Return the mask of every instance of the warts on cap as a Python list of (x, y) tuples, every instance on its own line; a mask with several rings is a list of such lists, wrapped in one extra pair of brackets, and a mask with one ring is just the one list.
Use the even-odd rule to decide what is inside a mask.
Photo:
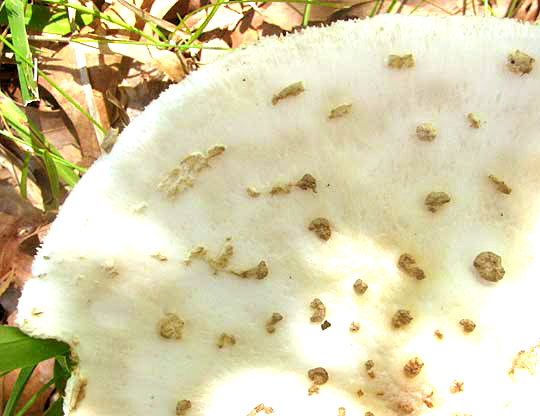
[(342, 117), (350, 113), (352, 109), (352, 104), (343, 104), (331, 110), (328, 116), (328, 119), (334, 119)]
[(516, 50), (508, 55), (507, 60), (507, 66), (510, 71), (516, 73), (523, 75), (528, 74), (532, 71), (535, 59), (523, 52)]
[(476, 327), (476, 325), (473, 320), (467, 319), (461, 319), (459, 322), (459, 323), (462, 327), (463, 331), (466, 333), (470, 333), (474, 331)]
[(422, 280), (426, 277), (425, 273), (422, 269), (418, 267), (416, 261), (413, 256), (407, 253), (404, 253), (399, 257), (398, 262), (398, 267), (408, 275), (417, 279), (418, 280)]
[(234, 335), (232, 335), (225, 333), (223, 333), (219, 336), (217, 344), (218, 348), (222, 349), (223, 348), (227, 345), (232, 346), (236, 344), (236, 339)]
[(191, 401), (187, 400), (182, 400), (177, 402), (176, 407), (176, 415), (178, 416), (182, 416), (187, 415), (188, 411), (192, 406)]
[(266, 326), (266, 331), (270, 334), (274, 333), (276, 329), (275, 327), (277, 323), (283, 320), (283, 316), (279, 313), (273, 313), (270, 319), (267, 321)]
[[(285, 184), (286, 185), (274, 185), (267, 193), (272, 196), (282, 194), (289, 194), (295, 187), (305, 191), (310, 190), (314, 193), (317, 193), (316, 186), (317, 188), (317, 182), (313, 175), (306, 173), (298, 181)], [(259, 197), (261, 194), (261, 192), (252, 187), (247, 187), (246, 191), (250, 197), (255, 198)]]
[(428, 210), (433, 213), (437, 212), (444, 205), (450, 202), (451, 200), (450, 196), (444, 192), (431, 192), (426, 196), (425, 200), (425, 204)]
[(163, 338), (170, 339), (181, 339), (183, 334), (184, 321), (179, 318), (176, 314), (172, 313), (167, 313), (164, 318), (159, 321), (159, 333)]
[(204, 170), (210, 168), (209, 161), (214, 158), (224, 153), (226, 147), (222, 145), (216, 145), (208, 149), (206, 155), (199, 152), (192, 153), (181, 160), (180, 164), (162, 178), (158, 185), (158, 189), (166, 195), (168, 199), (173, 200), (181, 193), (189, 188), (193, 187), (196, 180), (200, 173)]
[(314, 232), (321, 240), (328, 241), (332, 234), (332, 232), (329, 221), (325, 218), (320, 217), (311, 221), (308, 228), (309, 230)]
[(310, 319), (310, 321), (315, 323), (323, 321), (325, 317), (326, 313), (326, 308), (322, 301), (318, 298), (314, 298), (310, 304), (310, 308), (314, 310)]
[(264, 414), (270, 414), (274, 413), (274, 411), (272, 407), (266, 406), (262, 403), (261, 403), (251, 410), (246, 416), (255, 416), (262, 412), (264, 412)]
[(419, 140), (425, 142), (432, 142), (437, 136), (437, 130), (431, 123), (427, 122), (426, 123), (422, 123), (416, 127), (416, 135)]
[(354, 291), (359, 295), (360, 295), (364, 294), (367, 290), (368, 289), (368, 285), (361, 279), (358, 279), (354, 282), (353, 287)]
[(511, 194), (512, 190), (506, 183), (495, 176), (493, 175), (489, 175), (488, 177), (490, 180), (495, 186), (497, 191), (504, 194), (509, 195)]
[(301, 80), (288, 86), (284, 88), (274, 95), (272, 99), (272, 105), (276, 105), (280, 101), (289, 97), (293, 97), (298, 95), (305, 91), (304, 84)]
[(469, 122), (470, 127), (477, 129), (479, 129), (481, 126), (481, 121), (476, 114), (472, 113), (468, 113), (467, 118)]
[(329, 377), (328, 373), (325, 369), (321, 367), (317, 367), (317, 368), (310, 369), (308, 372), (308, 376), (311, 381), (316, 385), (322, 385), (324, 384), (328, 381)]
[(392, 54), (388, 58), (388, 67), (395, 69), (409, 69), (415, 67), (415, 60), (413, 54), (406, 54), (401, 56)]
[(392, 326), (395, 328), (400, 328), (409, 324), (413, 319), (412, 315), (411, 315), (410, 311), (402, 309), (400, 309), (393, 315), (392, 320)]
[(409, 360), (405, 365), (404, 368), (404, 372), (407, 377), (412, 378), (413, 378), (420, 374), (421, 371), (424, 365), (423, 361), (418, 357), (414, 357), (414, 358)]
[(504, 278), (505, 273), (505, 269), (502, 265), (502, 261), (501, 257), (494, 253), (489, 251), (479, 253), (474, 260), (473, 264), (482, 279), (491, 282), (497, 282)]

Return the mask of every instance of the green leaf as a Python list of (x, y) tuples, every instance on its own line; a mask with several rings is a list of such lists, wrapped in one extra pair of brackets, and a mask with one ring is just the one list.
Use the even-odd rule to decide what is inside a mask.
[(56, 358), (54, 366), (54, 373), (53, 377), (54, 379), (54, 383), (59, 392), (63, 394), (65, 389), (66, 383), (70, 376), (70, 372), (68, 368), (67, 360), (65, 356), (61, 356)]
[(36, 366), (35, 365), (24, 368), (22, 368), (15, 383), (12, 391), (8, 401), (4, 409), (3, 416), (9, 416), (13, 415), (15, 410), (17, 406), (23, 391), (26, 385)]
[[(15, 104), (10, 98), (0, 91), (0, 113), (10, 127), (22, 140), (27, 146), (31, 147), (36, 155), (41, 157), (48, 172), (54, 176), (48, 176), (52, 186), (53, 193), (58, 184), (59, 176), (70, 186), (75, 185), (79, 178), (74, 169), (68, 166), (59, 152), (53, 145), (48, 142), (43, 134), (35, 124), (27, 117), (26, 113)], [(55, 171), (50, 168), (51, 162), (56, 167)], [(13, 138), (8, 134), (1, 132), (8, 137)]]
[(60, 398), (54, 402), (44, 414), (44, 416), (63, 416), (63, 409), (62, 411), (63, 404), (63, 400), (64, 399)]
[(54, 340), (42, 339), (35, 339), (25, 334), (15, 327), (0, 326), (0, 372), (32, 366), (44, 360), (54, 357), (67, 354), (69, 351), (69, 346), (65, 343)]
[(60, 186), (58, 172), (55, 164), (49, 152), (45, 151), (43, 154), (43, 159), (45, 168), (47, 172), (48, 177), (52, 195), (54, 200), (54, 208), (58, 208), (59, 204), (60, 190)]
[[(69, 20), (67, 10), (35, 4), (31, 4), (26, 7), (25, 18), (25, 22), (28, 31), (39, 33), (46, 33), (59, 35), (63, 36), (72, 33), (72, 28)], [(75, 18), (75, 28), (79, 30), (88, 25), (95, 19), (94, 15), (81, 11), (77, 11)], [(0, 25), (8, 25), (7, 13), (4, 7), (0, 12)]]
[(39, 99), (37, 81), (34, 77), (32, 66), (28, 64), (28, 61), (32, 62), (32, 54), (29, 45), (26, 31), (25, 16), (24, 16), (27, 0), (5, 0), (5, 7), (7, 14), (7, 18), (12, 36), (13, 46), (17, 51), (16, 60), (20, 86), (24, 105)]

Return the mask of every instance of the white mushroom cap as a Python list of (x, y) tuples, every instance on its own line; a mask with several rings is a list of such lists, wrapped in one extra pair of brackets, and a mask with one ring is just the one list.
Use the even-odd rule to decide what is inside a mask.
[[(52, 337), (69, 342), (81, 362), (68, 387), (65, 410), (68, 415), (250, 415), (271, 407), (276, 415), (333, 416), (343, 407), (349, 415), (431, 415), (518, 416), (538, 408), (539, 376), (535, 372), (540, 333), (534, 318), (538, 313), (540, 146), (540, 71), (528, 57), (540, 57), (540, 28), (505, 20), (464, 18), (423, 18), (383, 16), (358, 22), (345, 22), (281, 38), (266, 39), (257, 46), (233, 53), (169, 89), (123, 132), (111, 154), (102, 157), (80, 182), (66, 202), (34, 264), (35, 279), (28, 282), (20, 301), (18, 322), (24, 331), (38, 337)], [(315, 190), (299, 181), (307, 173), (317, 181)]]

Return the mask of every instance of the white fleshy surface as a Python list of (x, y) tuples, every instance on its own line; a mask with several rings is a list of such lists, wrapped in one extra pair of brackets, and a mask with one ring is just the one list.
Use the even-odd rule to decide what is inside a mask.
[[(342, 406), (353, 416), (372, 411), (376, 416), (399, 415), (399, 406), (410, 405), (415, 415), (519, 416), (538, 409), (539, 377), (519, 369), (513, 378), (507, 374), (517, 353), (539, 344), (538, 217), (540, 213), (540, 67), (521, 77), (506, 68), (507, 54), (519, 49), (540, 60), (540, 27), (489, 19), (382, 16), (358, 22), (344, 22), (280, 39), (266, 39), (257, 46), (233, 53), (169, 89), (124, 131), (112, 153), (98, 161), (68, 198), (33, 267), (37, 278), (28, 282), (20, 301), (18, 321), (24, 331), (37, 337), (53, 337), (69, 342), (80, 359), (79, 373), (71, 380), (69, 391), (86, 379), (85, 396), (71, 412), (68, 397), (66, 411), (76, 416), (143, 415), (174, 415), (177, 400), (191, 399), (190, 416), (244, 416), (260, 403), (273, 407), (275, 416), (334, 416)], [(217, 143), (227, 150), (199, 174), (193, 186), (171, 202), (157, 188), (161, 178), (192, 152), (205, 152)], [(215, 257), (229, 236), (235, 250), (230, 267), (243, 271), (265, 259), (270, 273), (264, 280), (242, 279), (224, 271), (214, 276), (208, 264), (196, 259), (187, 267), (183, 261), (191, 249), (202, 244)], [(507, 275), (495, 285), (482, 282), (472, 266), (476, 254), (489, 250), (501, 255)], [(308, 172), (318, 180), (317, 194), (296, 189), (288, 195), (248, 197), (246, 187), (267, 191), (275, 185), (295, 181)], [(170, 311), (185, 320), (183, 340), (165, 340), (158, 335), (157, 322)], [(397, 269), (397, 259), (404, 251), (413, 254), (428, 277), (419, 282)], [(318, 395), (307, 396), (309, 368), (324, 367), (331, 376)], [(388, 54), (412, 53), (417, 61), (415, 69), (395, 71), (385, 65)], [(330, 329), (310, 322), (310, 301), (317, 296), (325, 303)], [(422, 203), (431, 191), (446, 191), (453, 200), (434, 215)], [(297, 80), (305, 83), (306, 92), (271, 106), (272, 95)], [(325, 243), (307, 229), (312, 218), (327, 217), (334, 233)], [(415, 139), (415, 126), (422, 122), (432, 122), (439, 134), (431, 144)], [(389, 324), (396, 309), (409, 309), (415, 320), (397, 331)], [(403, 364), (417, 355), (426, 363), (415, 379), (404, 377)], [(511, 196), (496, 192), (486, 175), (498, 175), (513, 188)], [(341, 119), (327, 120), (330, 109), (352, 103), (352, 112)], [(271, 336), (265, 330), (265, 323), (274, 311), (285, 316)], [(238, 343), (218, 350), (217, 339), (222, 332), (233, 334)], [(458, 320), (470, 317), (477, 325), (475, 332), (464, 336)], [(351, 288), (358, 277), (369, 283), (368, 291), (360, 297)], [(479, 130), (471, 128), (465, 116), (472, 111), (484, 122)], [(465, 381), (463, 393), (449, 394), (453, 380)], [(373, 359), (376, 379), (368, 378), (363, 364)], [(360, 332), (349, 333), (350, 321), (360, 322)], [(112, 264), (119, 275), (111, 277), (102, 266)], [(162, 262), (149, 255), (159, 252), (169, 259)], [(445, 333), (442, 341), (433, 336), (436, 328)], [(133, 212), (143, 202), (147, 209)], [(33, 317), (33, 307), (44, 312)]]

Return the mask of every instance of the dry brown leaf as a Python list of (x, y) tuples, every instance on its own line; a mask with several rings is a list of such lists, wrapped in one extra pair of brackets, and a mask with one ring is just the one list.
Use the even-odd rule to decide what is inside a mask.
[(154, 0), (150, 8), (150, 14), (154, 16), (159, 18), (163, 18), (169, 11), (175, 7), (178, 2), (177, 0)]
[(73, 129), (71, 122), (64, 111), (57, 109), (55, 110), (47, 108), (41, 104), (39, 108), (29, 107), (25, 109), (26, 113), (29, 117), (40, 129), (51, 144), (58, 149), (64, 158), (72, 163), (76, 163), (81, 160), (82, 156), (79, 146), (75, 138), (77, 133)]
[(519, 7), (515, 14), (515, 18), (519, 20), (532, 22), (536, 21), (539, 17), (540, 0), (524, 0)]
[(253, 44), (259, 40), (259, 32), (255, 29), (250, 26), (244, 26), (240, 24), (231, 32), (232, 47), (235, 48), (245, 47), (249, 45)]
[[(228, 53), (228, 50), (210, 49), (202, 49), (201, 52), (199, 62), (202, 66), (213, 62), (220, 57)], [(220, 38), (215, 38), (203, 44), (205, 47), (214, 48), (231, 48), (224, 39)]]
[[(277, 26), (287, 31), (291, 31), (293, 27), (301, 25), (303, 17), (301, 13), (290, 4), (281, 2), (277, 3), (267, 3), (261, 6), (257, 12), (262, 14), (264, 22)], [(257, 29), (259, 25), (254, 20), (253, 25)]]
[(42, 225), (53, 219), (45, 215), (39, 210), (35, 208), (27, 201), (21, 198), (17, 191), (9, 184), (4, 182), (0, 184), (0, 286), (5, 291), (11, 282), (21, 285), (30, 277), (31, 273), (30, 268), (32, 260), (32, 255), (20, 250), (22, 244), (37, 233)]
[(166, 80), (162, 73), (153, 66), (146, 64), (134, 63), (128, 68), (127, 73), (118, 88), (119, 96), (118, 101), (125, 106), (125, 112), (130, 119), (138, 116), (147, 105), (161, 94), (171, 83), (169, 80)]
[[(52, 50), (42, 48), (41, 67), (51, 79), (55, 82), (99, 122), (106, 131), (110, 127), (104, 91), (111, 85), (117, 84), (118, 71), (113, 66), (119, 59), (109, 58), (93, 54), (86, 54), (77, 46), (77, 51), (72, 44), (61, 47), (55, 45)], [(55, 89), (42, 79), (38, 82), (53, 95), (70, 120), (75, 130), (82, 155), (82, 159), (79, 163), (84, 166), (90, 166), (100, 155), (99, 143), (103, 135), (90, 121)]]
[[(224, 29), (233, 30), (234, 28), (243, 17), (243, 13), (228, 6), (221, 6), (218, 10), (204, 30), (203, 33), (210, 32), (216, 29)], [(185, 21), (189, 28), (193, 31), (199, 28), (211, 11), (211, 7), (196, 13), (187, 19)]]

